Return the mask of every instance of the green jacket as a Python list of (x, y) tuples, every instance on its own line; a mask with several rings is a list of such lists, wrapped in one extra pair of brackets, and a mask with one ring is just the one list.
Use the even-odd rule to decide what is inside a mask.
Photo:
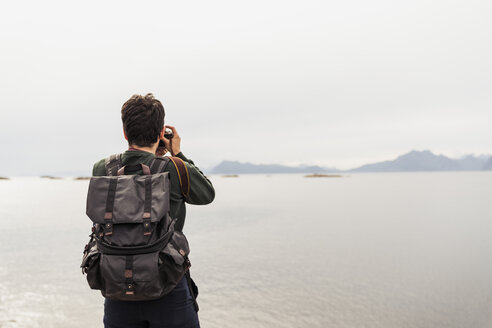
[[(194, 164), (191, 160), (187, 159), (181, 152), (175, 156), (182, 159), (187, 167), (190, 180), (190, 189), (188, 197), (186, 199), (182, 194), (176, 169), (170, 160), (164, 170), (169, 172), (171, 193), (170, 194), (170, 214), (172, 218), (177, 218), (175, 226), (176, 230), (182, 231), (184, 225), (186, 213), (185, 203), (200, 205), (210, 204), (214, 199), (215, 192), (211, 182), (206, 177)], [(141, 163), (148, 165), (150, 164), (155, 155), (149, 152), (136, 150), (128, 150), (121, 154), (122, 165), (135, 165)], [(104, 159), (94, 163), (92, 174), (94, 176), (102, 176), (106, 175)], [(139, 171), (133, 172), (135, 174), (144, 174), (140, 168)]]

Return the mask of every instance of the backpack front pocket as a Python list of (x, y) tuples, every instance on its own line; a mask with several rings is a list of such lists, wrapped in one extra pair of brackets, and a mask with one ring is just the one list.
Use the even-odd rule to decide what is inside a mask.
[(158, 251), (152, 253), (129, 255), (113, 255), (101, 254), (100, 266), (101, 273), (105, 278), (106, 283), (103, 292), (103, 296), (111, 299), (132, 301), (154, 299), (161, 297), (163, 294), (163, 286), (159, 275), (158, 264)]

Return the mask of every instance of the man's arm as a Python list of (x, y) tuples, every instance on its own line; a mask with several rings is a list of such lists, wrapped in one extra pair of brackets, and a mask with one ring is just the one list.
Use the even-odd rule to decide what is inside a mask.
[(196, 167), (192, 160), (188, 159), (181, 151), (176, 156), (184, 161), (186, 166), (188, 170), (189, 179), (190, 183), (190, 189), (188, 197), (186, 199), (186, 203), (198, 205), (203, 205), (211, 203), (215, 197), (215, 191), (211, 182), (203, 173), (198, 167)]
[(165, 145), (167, 150), (174, 156), (178, 157), (184, 161), (187, 168), (190, 182), (190, 189), (189, 194), (185, 201), (190, 204), (201, 205), (209, 204), (214, 200), (215, 192), (211, 182), (208, 179), (194, 164), (191, 160), (185, 157), (180, 148), (180, 144), (181, 138), (174, 126), (166, 125), (165, 128), (171, 129), (173, 133), (172, 139), (168, 139), (164, 137), (161, 138)]
[(105, 160), (103, 159), (94, 164), (92, 172), (92, 176), (102, 176), (106, 175), (105, 164)]

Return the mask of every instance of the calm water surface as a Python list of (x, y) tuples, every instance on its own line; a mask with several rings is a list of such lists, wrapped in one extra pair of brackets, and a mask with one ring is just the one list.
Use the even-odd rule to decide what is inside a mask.
[[(211, 177), (217, 192), (216, 202), (208, 206), (189, 206), (185, 230), (191, 245), (192, 274), (200, 289), (200, 319), (203, 328), (236, 327), (373, 327), (377, 328), (414, 327), (492, 327), (492, 210), (491, 206), (492, 172), (454, 172), (450, 173), (411, 173), (353, 174), (340, 178), (307, 179), (299, 175), (244, 175), (237, 178)], [(0, 181), (0, 327), (102, 327), (103, 299), (99, 292), (90, 290), (79, 268), (83, 247), (87, 241), (91, 224), (85, 213), (85, 199), (88, 181), (13, 178), (9, 181)]]

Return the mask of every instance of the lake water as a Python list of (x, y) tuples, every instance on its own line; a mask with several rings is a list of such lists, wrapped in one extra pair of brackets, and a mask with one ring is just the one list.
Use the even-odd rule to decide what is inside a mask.
[[(191, 247), (192, 274), (199, 287), (200, 321), (203, 328), (241, 327), (362, 327), (386, 328), (404, 327), (455, 328), (490, 327), (492, 320), (492, 212), (491, 204), (492, 172), (447, 172), (443, 173), (407, 173), (351, 174), (341, 178), (304, 178), (300, 175), (243, 175), (238, 178), (211, 177), (216, 189), (216, 201), (208, 206), (189, 206), (185, 228)], [(103, 299), (99, 292), (90, 290), (79, 268), (83, 247), (87, 241), (91, 224), (85, 213), (85, 198), (89, 181), (55, 180), (22, 177), (0, 182), (0, 327), (102, 327)]]

